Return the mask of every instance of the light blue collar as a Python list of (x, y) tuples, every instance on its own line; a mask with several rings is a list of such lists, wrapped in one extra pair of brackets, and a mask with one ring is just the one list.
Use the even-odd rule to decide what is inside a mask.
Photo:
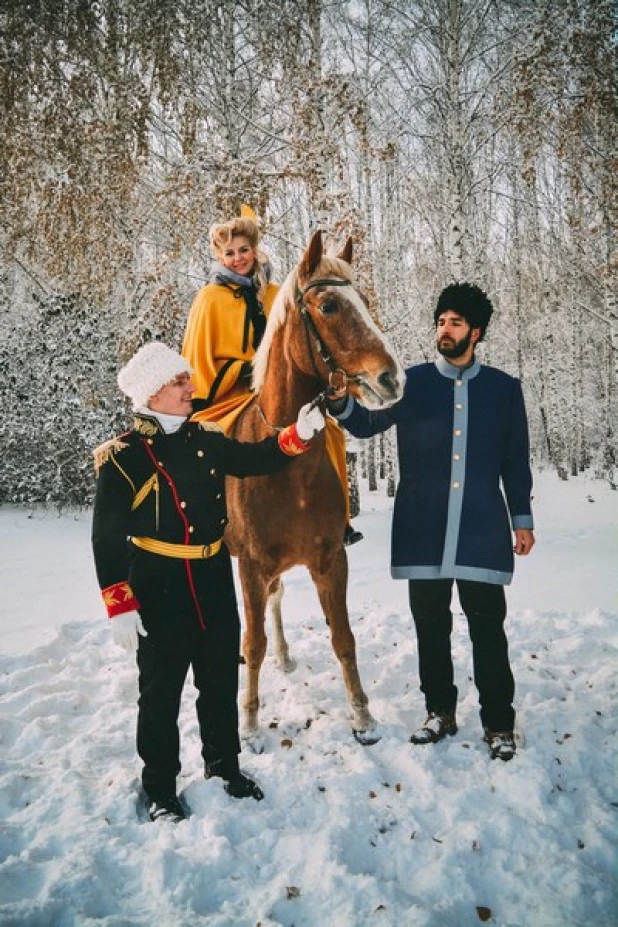
[(435, 364), (440, 374), (450, 379), (457, 380), (455, 379), (468, 380), (477, 376), (481, 369), (481, 365), (479, 361), (474, 359), (471, 365), (464, 368), (458, 367), (451, 364), (440, 354), (436, 359)]

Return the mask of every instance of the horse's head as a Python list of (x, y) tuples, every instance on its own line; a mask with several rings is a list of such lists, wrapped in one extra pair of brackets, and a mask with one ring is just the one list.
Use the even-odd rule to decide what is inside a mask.
[(313, 236), (296, 270), (291, 276), (294, 282), (294, 302), (303, 320), (305, 332), (302, 358), (296, 356), (296, 361), (306, 374), (313, 374), (324, 383), (332, 382), (338, 388), (345, 380), (350, 394), (367, 408), (376, 409), (390, 406), (403, 395), (404, 372), (389, 343), (370, 316), (367, 299), (355, 286), (351, 269), (352, 253), (352, 239), (348, 240), (338, 256), (328, 255), (323, 252), (321, 232), (317, 231)]

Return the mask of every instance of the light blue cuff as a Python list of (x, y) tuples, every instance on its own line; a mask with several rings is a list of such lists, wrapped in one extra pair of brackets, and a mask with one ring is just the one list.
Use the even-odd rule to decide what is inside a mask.
[(346, 405), (341, 413), (336, 414), (332, 417), (339, 421), (342, 421), (349, 418), (352, 413), (354, 406), (354, 401), (353, 397), (348, 395)]
[(525, 529), (534, 530), (534, 521), (532, 515), (519, 515), (512, 517), (512, 526), (513, 530), (521, 529)]

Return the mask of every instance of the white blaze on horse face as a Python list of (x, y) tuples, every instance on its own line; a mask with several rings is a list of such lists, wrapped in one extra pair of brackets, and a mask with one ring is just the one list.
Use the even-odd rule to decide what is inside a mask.
[(375, 371), (363, 370), (347, 371), (350, 376), (357, 375), (359, 379), (357, 386), (352, 386), (350, 392), (357, 395), (359, 402), (368, 409), (378, 409), (391, 406), (403, 396), (405, 380), (405, 373), (388, 340), (375, 323), (359, 293), (351, 286), (350, 291), (346, 288), (346, 297), (354, 307), (368, 331), (363, 341), (368, 341), (368, 353), (375, 354), (375, 348), (371, 348), (372, 338), (380, 342), (389, 361), (388, 370), (383, 367)]

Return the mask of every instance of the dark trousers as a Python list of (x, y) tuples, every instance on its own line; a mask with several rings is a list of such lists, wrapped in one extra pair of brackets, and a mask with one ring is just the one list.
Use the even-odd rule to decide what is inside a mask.
[[(512, 705), (515, 687), (508, 656), (508, 646), (504, 628), (506, 613), (506, 602), (503, 586), (464, 580), (456, 580), (461, 605), (467, 619), (472, 646), (474, 679), (479, 695), (481, 721), (484, 728), (497, 731), (513, 730), (515, 713)], [(409, 601), (416, 629), (418, 644), (420, 687), (425, 696), (427, 711), (441, 713), (454, 713), (457, 699), (451, 651), (452, 614), (450, 608), (453, 580), (409, 580)]]
[(144, 764), (142, 779), (144, 790), (152, 801), (176, 794), (176, 778), (181, 769), (178, 718), (184, 684), (190, 667), (198, 694), (196, 709), (202, 744), (202, 755), (206, 763), (218, 762), (223, 776), (228, 779), (238, 771), (238, 658), (240, 642), (240, 627), (230, 558), (225, 548), (215, 557), (202, 561), (191, 561), (190, 572), (185, 561), (148, 553), (135, 548), (131, 553), (130, 583), (141, 605), (140, 614), (149, 636), (140, 638), (137, 659), (139, 674), (137, 749)]
[(223, 761), (228, 779), (238, 768), (239, 751), (237, 702), (239, 633), (230, 635), (231, 640), (225, 649), (213, 646), (212, 635), (207, 631), (197, 630), (179, 638), (149, 636), (141, 639), (138, 652), (139, 688), (137, 735), (137, 750), (144, 764), (142, 782), (146, 794), (153, 800), (176, 794), (176, 778), (181, 769), (178, 718), (183, 687), (189, 668), (193, 670), (194, 684), (198, 691), (196, 708), (202, 743), (202, 756), (206, 762)]

